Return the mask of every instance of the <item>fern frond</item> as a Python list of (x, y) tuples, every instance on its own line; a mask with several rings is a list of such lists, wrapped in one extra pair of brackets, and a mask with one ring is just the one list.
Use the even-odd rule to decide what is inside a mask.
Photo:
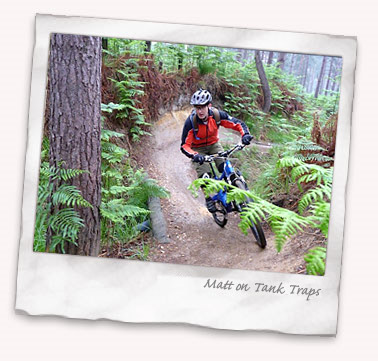
[(204, 188), (203, 189), (205, 193), (206, 197), (211, 195), (212, 193), (216, 193), (225, 188), (229, 186), (227, 182), (221, 181), (217, 181), (213, 179), (203, 178), (199, 178), (195, 180), (194, 180), (190, 186), (189, 184), (188, 190), (190, 190), (195, 197), (197, 193), (200, 188)]
[(124, 134), (110, 130), (106, 129), (102, 129), (101, 134), (101, 141), (109, 142), (110, 138), (120, 138), (125, 136)]
[(112, 102), (111, 102), (107, 104), (101, 104), (101, 111), (109, 113), (112, 113), (114, 109), (115, 110), (120, 110), (124, 109), (124, 105), (120, 104), (116, 104)]
[(103, 142), (102, 144), (101, 155), (103, 159), (112, 164), (121, 162), (124, 157), (128, 155), (128, 154), (127, 150), (116, 145), (112, 143), (107, 142)]
[(297, 167), (303, 165), (303, 161), (302, 163), (300, 160), (293, 156), (287, 156), (289, 157), (285, 157), (278, 160), (277, 164), (277, 168), (281, 169), (287, 167), (291, 168), (293, 167)]
[(56, 241), (58, 238), (62, 241), (68, 240), (69, 241), (74, 241), (77, 237), (79, 231), (84, 225), (83, 221), (75, 210), (71, 208), (65, 208), (60, 210), (49, 218), (49, 224), (51, 228), (55, 234)]
[(69, 207), (77, 205), (77, 206), (93, 208), (93, 206), (86, 200), (82, 196), (80, 191), (77, 187), (69, 185), (63, 184), (52, 194), (52, 204), (55, 206), (59, 204), (68, 206)]
[(312, 275), (319, 275), (324, 276), (325, 272), (326, 248), (322, 247), (316, 247), (316, 248), (309, 250), (309, 252), (305, 255), (304, 259), (306, 262), (306, 268), (307, 274)]
[(291, 151), (293, 151), (296, 153), (305, 151), (314, 152), (321, 152), (325, 151), (325, 149), (319, 145), (315, 143), (310, 140), (303, 138), (293, 141), (295, 142), (291, 142), (288, 145)]
[(319, 153), (312, 153), (305, 155), (299, 154), (295, 156), (300, 160), (304, 162), (306, 162), (311, 161), (309, 162), (327, 163), (333, 161), (333, 158)]
[(132, 199), (132, 204), (134, 204), (141, 207), (146, 205), (150, 197), (166, 198), (169, 197), (169, 192), (165, 189), (157, 184), (156, 180), (147, 177), (145, 173), (139, 170), (131, 174), (128, 175), (132, 181), (127, 191), (128, 196), (131, 201)]
[(328, 237), (328, 233), (330, 216), (330, 202), (320, 201), (311, 205), (311, 211), (313, 215), (313, 219), (318, 225), (317, 227), (319, 228), (325, 237)]
[(59, 178), (65, 181), (72, 179), (82, 174), (88, 173), (90, 172), (86, 170), (74, 169), (68, 169), (60, 168), (58, 172), (58, 178)]
[[(37, 212), (36, 217), (33, 249), (36, 251), (45, 251), (46, 245), (46, 233), (49, 226), (53, 232), (50, 251), (54, 251), (58, 244), (62, 244), (62, 250), (64, 250), (63, 246), (66, 241), (74, 243), (79, 231), (84, 224), (78, 213), (71, 207), (76, 206), (88, 207), (93, 208), (91, 204), (83, 198), (80, 191), (74, 186), (63, 183), (54, 193), (53, 186), (56, 181), (65, 182), (81, 174), (88, 173), (88, 171), (75, 169), (66, 169), (62, 167), (63, 162), (60, 162), (57, 167), (49, 166), (49, 163), (46, 161), (41, 163), (38, 191)], [(50, 215), (52, 205), (56, 206), (59, 205), (68, 206), (62, 209)]]
[(123, 176), (122, 175), (118, 169), (108, 168), (110, 169), (103, 169), (102, 172), (102, 177), (106, 177), (107, 178), (121, 181), (123, 180)]
[(309, 173), (307, 174), (302, 175), (297, 181), (299, 184), (303, 182), (305, 183), (316, 182), (318, 185), (322, 183), (331, 183), (332, 181), (333, 168), (326, 168), (313, 164), (309, 165), (308, 164), (308, 169)]
[(251, 202), (246, 205), (243, 208), (242, 212), (240, 213), (241, 217), (241, 222), (239, 223), (239, 227), (244, 234), (247, 234), (248, 230), (252, 225), (252, 223), (256, 223), (261, 222), (266, 218), (266, 214), (263, 210), (263, 208), (260, 203), (252, 202)]
[(40, 168), (40, 175), (39, 175), (41, 180), (48, 180), (48, 179), (50, 176), (51, 175), (49, 163), (47, 162), (42, 162)]
[(100, 208), (101, 216), (110, 220), (115, 223), (124, 223), (126, 217), (134, 218), (140, 216), (146, 216), (151, 212), (148, 210), (134, 205), (126, 204), (123, 199), (115, 199), (106, 203), (102, 203)]
[(287, 210), (282, 209), (282, 211), (275, 214), (271, 214), (269, 217), (269, 222), (274, 233), (275, 233), (276, 239), (275, 238), (277, 252), (280, 252), (284, 244), (289, 237), (294, 235), (300, 231), (305, 227), (313, 224), (310, 220), (304, 217), (299, 216), (293, 212), (287, 212)]
[(35, 223), (34, 238), (33, 251), (38, 252), (44, 252), (46, 247), (46, 243), (47, 221), (47, 211), (42, 207), (37, 205), (36, 219)]
[(312, 203), (325, 199), (330, 199), (332, 190), (330, 185), (328, 184), (325, 185), (321, 184), (315, 188), (311, 189), (307, 192), (305, 194), (301, 199), (298, 204), (298, 210), (300, 214), (303, 214), (304, 210)]

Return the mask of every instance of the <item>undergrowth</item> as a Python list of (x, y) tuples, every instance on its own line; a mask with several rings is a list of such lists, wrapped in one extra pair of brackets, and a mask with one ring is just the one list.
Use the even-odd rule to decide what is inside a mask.
[[(169, 197), (168, 192), (151, 179), (141, 170), (135, 170), (126, 158), (128, 154), (127, 150), (116, 144), (115, 140), (124, 137), (124, 134), (103, 128), (101, 134), (101, 146), (102, 200), (100, 208), (101, 218), (101, 242), (108, 254), (112, 248), (131, 243), (141, 234), (138, 225), (149, 219), (148, 201), (149, 197)], [(49, 145), (46, 137), (42, 144), (41, 161), (34, 239), (34, 251), (42, 252), (46, 251), (55, 252), (57, 245), (63, 245), (66, 241), (76, 244), (76, 240), (81, 228), (85, 226), (74, 207), (93, 207), (90, 203), (83, 198), (79, 189), (69, 184), (70, 180), (85, 172), (85, 171), (77, 169), (56, 168), (49, 166), (48, 159)], [(135, 247), (127, 257), (145, 259), (148, 255), (148, 248), (142, 243), (142, 251)], [(102, 106), (102, 111), (109, 114), (116, 110), (123, 110), (123, 105), (111, 103)], [(52, 243), (47, 251), (46, 247), (46, 236), (49, 226), (53, 232)], [(53, 182), (56, 178), (62, 181), (60, 187), (53, 192)], [(57, 213), (51, 214), (51, 205), (61, 205)]]
[[(146, 173), (141, 170), (134, 169), (127, 158), (128, 154), (127, 150), (120, 146), (115, 144), (116, 140), (124, 137), (124, 134), (113, 131), (104, 128), (101, 135), (102, 157), (102, 163), (101, 167), (102, 175), (102, 201), (100, 210), (101, 214), (101, 240), (106, 249), (106, 253), (109, 255), (112, 249), (120, 244), (124, 247), (126, 243), (131, 243), (140, 233), (138, 225), (149, 219), (148, 200), (151, 197), (169, 197), (168, 192), (157, 184), (155, 180), (148, 178)], [(129, 258), (135, 257), (145, 259), (148, 255), (148, 250), (142, 243), (143, 251), (137, 251), (129, 254)], [(103, 111), (110, 113), (120, 105), (102, 105)]]
[[(83, 221), (74, 207), (87, 207), (92, 208), (92, 205), (82, 197), (81, 193), (77, 187), (69, 184), (70, 180), (85, 172), (86, 171), (75, 169), (67, 169), (63, 167), (63, 163), (60, 163), (58, 168), (50, 166), (48, 161), (49, 143), (47, 138), (44, 138), (42, 144), (40, 174), (38, 189), (33, 250), (37, 252), (55, 252), (57, 246), (61, 245), (61, 248), (64, 252), (64, 242), (68, 242), (76, 244), (76, 240), (79, 232), (84, 225)], [(48, 250), (46, 244), (47, 233), (50, 228), (52, 234), (51, 243)], [(62, 184), (53, 192), (53, 181), (57, 180)], [(58, 212), (51, 213), (52, 206), (59, 206)]]

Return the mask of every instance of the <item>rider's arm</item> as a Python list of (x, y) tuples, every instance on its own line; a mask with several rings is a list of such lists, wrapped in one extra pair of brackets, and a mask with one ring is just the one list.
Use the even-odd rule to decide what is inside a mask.
[(187, 157), (192, 158), (197, 154), (191, 147), (191, 145), (194, 139), (194, 135), (193, 130), (189, 116), (184, 125), (182, 135), (181, 145), (180, 149)]
[(240, 120), (236, 118), (230, 116), (227, 112), (219, 110), (221, 122), (220, 125), (226, 128), (232, 129), (238, 131), (240, 134), (242, 136), (246, 134), (250, 134), (249, 130), (246, 124)]

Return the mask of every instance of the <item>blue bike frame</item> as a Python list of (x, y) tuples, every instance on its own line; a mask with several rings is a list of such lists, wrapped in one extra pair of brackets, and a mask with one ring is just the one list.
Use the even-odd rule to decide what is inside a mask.
[[(227, 183), (229, 180), (231, 175), (235, 173), (234, 169), (231, 164), (231, 163), (227, 158), (224, 163), (224, 169), (222, 173), (219, 177), (217, 177), (213, 167), (213, 164), (210, 164), (212, 171), (214, 179), (219, 180), (225, 180)], [(227, 193), (226, 188), (225, 188), (221, 190), (215, 195), (211, 198), (215, 201), (221, 201), (227, 212), (231, 212), (233, 209), (233, 207), (231, 203), (227, 203)]]

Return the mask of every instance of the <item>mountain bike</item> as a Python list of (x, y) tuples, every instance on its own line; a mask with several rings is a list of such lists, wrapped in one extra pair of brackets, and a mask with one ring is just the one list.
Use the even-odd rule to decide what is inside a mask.
[[(218, 180), (223, 180), (229, 184), (243, 190), (248, 190), (248, 187), (240, 171), (234, 169), (229, 158), (232, 153), (243, 149), (246, 146), (242, 144), (238, 144), (226, 151), (220, 152), (217, 154), (204, 156), (204, 161), (209, 163), (211, 171), (211, 178)], [(248, 203), (253, 202), (252, 198), (248, 198), (242, 203), (238, 203), (234, 201), (227, 202), (227, 187), (225, 187), (216, 194), (212, 196), (216, 208), (216, 212), (212, 213), (214, 220), (220, 227), (224, 227), (227, 223), (228, 219), (228, 213), (235, 212), (241, 213)], [(266, 239), (260, 223), (258, 222), (253, 222), (250, 218), (250, 228), (255, 239), (259, 247), (264, 248), (266, 247)], [(214, 163), (215, 159), (220, 159), (221, 157), (224, 161), (224, 168), (221, 175), (217, 176), (214, 167)]]

